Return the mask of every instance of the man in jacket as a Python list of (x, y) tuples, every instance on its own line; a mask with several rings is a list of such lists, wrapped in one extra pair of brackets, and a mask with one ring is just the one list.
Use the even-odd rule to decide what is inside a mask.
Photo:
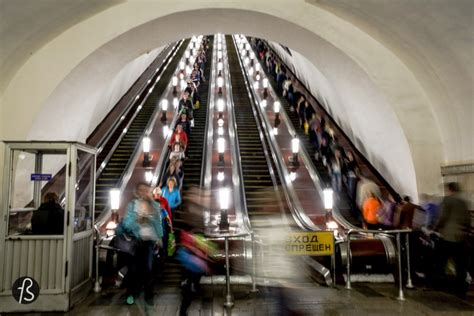
[(435, 227), (435, 231), (439, 233), (441, 237), (440, 246), (440, 268), (444, 268), (449, 258), (453, 257), (456, 267), (456, 283), (455, 288), (456, 294), (463, 296), (466, 294), (468, 287), (466, 280), (467, 273), (468, 253), (466, 248), (468, 235), (470, 227), (470, 218), (467, 204), (459, 195), (460, 189), (458, 183), (452, 182), (446, 185), (447, 193), (441, 204), (440, 217)]

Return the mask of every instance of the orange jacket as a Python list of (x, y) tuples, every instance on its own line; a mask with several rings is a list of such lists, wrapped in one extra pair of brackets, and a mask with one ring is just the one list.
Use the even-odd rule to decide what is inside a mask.
[(368, 197), (365, 201), (363, 205), (363, 216), (365, 221), (369, 224), (378, 224), (377, 213), (379, 209), (381, 206), (380, 200), (374, 197)]

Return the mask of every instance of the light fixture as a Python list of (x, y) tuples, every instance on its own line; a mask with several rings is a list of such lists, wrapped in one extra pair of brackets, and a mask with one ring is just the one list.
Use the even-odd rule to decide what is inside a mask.
[(222, 51), (218, 51), (217, 53), (217, 57), (219, 61), (222, 59), (223, 55)]
[(264, 89), (268, 88), (268, 84), (269, 84), (268, 78), (264, 78), (262, 82), (263, 84), (263, 88), (266, 88)]
[(108, 237), (115, 235), (115, 231), (117, 227), (117, 223), (114, 221), (112, 220), (108, 222), (106, 226), (106, 233)]
[(278, 127), (273, 127), (273, 133), (274, 135), (278, 135)]
[(135, 99), (138, 100), (140, 97), (140, 95), (137, 95)]
[(244, 60), (244, 64), (247, 65), (251, 62), (250, 61), (249, 57), (246, 57)]
[(115, 188), (116, 189), (111, 189), (109, 193), (110, 195), (111, 210), (118, 210), (120, 205), (119, 206), (120, 200), (120, 190)]
[(177, 108), (179, 104), (179, 101), (177, 97), (174, 97), (173, 100), (173, 104), (174, 108)]
[(170, 129), (169, 129), (168, 125), (164, 125), (166, 126), (163, 126), (163, 137), (166, 138), (169, 134)]
[(223, 154), (225, 150), (225, 139), (223, 137), (219, 137), (217, 141), (218, 152), (219, 154)]
[(149, 165), (150, 163), (151, 158), (149, 153), (150, 151), (151, 144), (151, 140), (150, 137), (147, 136), (143, 138), (142, 142), (144, 155), (143, 164), (144, 167)]
[(299, 139), (296, 137), (294, 137), (291, 142), (293, 156), (292, 157), (292, 162), (296, 167), (299, 163), (298, 161), (299, 143)]
[(219, 191), (219, 199), (221, 212), (221, 216), (219, 226), (220, 230), (224, 231), (228, 231), (229, 227), (228, 215), (227, 213), (229, 206), (230, 193), (228, 188), (220, 188)]
[(222, 50), (222, 43), (218, 43), (217, 47), (218, 51)]
[(324, 206), (327, 211), (331, 211), (333, 207), (333, 190), (329, 188), (327, 188), (323, 190), (324, 200)]
[(162, 114), (161, 121), (164, 122), (167, 120), (167, 115), (168, 105), (169, 103), (167, 99), (163, 99), (161, 102), (161, 103)]
[(254, 72), (254, 68), (252, 67), (250, 67), (248, 71), (250, 76), (253, 76)]
[(179, 74), (179, 79), (182, 79), (180, 80), (184, 79), (184, 73), (182, 70)]
[(223, 98), (219, 98), (217, 101), (217, 109), (219, 113), (219, 117), (223, 117), (222, 116), (224, 109), (224, 104), (225, 106)]
[(296, 172), (292, 171), (290, 173), (290, 179), (292, 182), (295, 181), (296, 177)]
[(218, 72), (218, 76), (222, 76), (223, 64), (222, 62), (218, 62), (217, 65)]
[(191, 74), (192, 70), (190, 66), (186, 66), (186, 70), (185, 70), (187, 75), (189, 76)]
[(153, 180), (153, 175), (152, 171), (146, 171), (145, 174), (145, 180), (147, 183), (151, 182), (152, 178)]
[(179, 64), (181, 72), (182, 71), (185, 69), (185, 62), (183, 61), (182, 60)]
[(217, 122), (218, 123), (218, 127), (223, 127), (224, 123), (224, 122), (223, 118), (219, 118)]
[(177, 88), (178, 81), (178, 77), (177, 76), (173, 76), (172, 78), (173, 94), (175, 96), (177, 92), (176, 88)]
[(259, 81), (261, 77), (259, 71), (257, 71), (256, 74), (256, 80)]
[(254, 89), (256, 90), (259, 89), (259, 81), (255, 81), (253, 87), (254, 85)]
[(222, 95), (222, 88), (224, 84), (224, 80), (222, 76), (218, 76), (217, 81), (218, 89), (219, 87), (218, 94), (221, 95)]
[(220, 209), (223, 210), (227, 210), (229, 207), (230, 193), (228, 188), (223, 187), (219, 189), (219, 197)]
[(261, 69), (261, 67), (260, 63), (256, 63), (255, 68), (255, 69), (258, 73)]
[(190, 55), (190, 51), (188, 50), (186, 50), (185, 53), (185, 58), (188, 59), (189, 59)]
[(218, 127), (218, 134), (219, 136), (223, 136), (224, 132), (224, 131), (223, 127)]
[(148, 93), (151, 93), (153, 91), (153, 87), (151, 87), (148, 91)]
[(197, 48), (193, 48), (192, 51), (193, 56), (196, 56), (197, 54)]
[(281, 107), (281, 103), (278, 101), (274, 101), (274, 106), (273, 104), (274, 108), (275, 116), (275, 120), (279, 120), (280, 111)]
[(245, 48), (248, 52), (250, 49), (251, 48), (249, 43), (247, 43), (245, 44)]
[(255, 59), (255, 54), (252, 50), (250, 53), (250, 59), (253, 59), (251, 60)]
[(265, 99), (260, 102), (260, 103), (263, 108), (266, 108), (267, 104), (267, 99), (266, 101)]
[(186, 81), (183, 79), (180, 81), (180, 89), (183, 91), (186, 89), (187, 85)]
[(335, 230), (338, 229), (338, 224), (334, 221), (329, 221), (326, 223), (326, 227), (331, 230)]
[(223, 137), (219, 137), (217, 141), (217, 144), (219, 156), (219, 162), (220, 164), (224, 164), (224, 159), (225, 143), (225, 139)]
[(150, 78), (147, 82), (147, 84), (150, 84), (151, 83), (151, 79)]
[(241, 54), (244, 58), (247, 54), (247, 51), (244, 49), (241, 50)]
[(219, 171), (217, 175), (217, 180), (221, 182), (224, 180), (225, 176), (224, 177), (224, 173), (223, 171)]

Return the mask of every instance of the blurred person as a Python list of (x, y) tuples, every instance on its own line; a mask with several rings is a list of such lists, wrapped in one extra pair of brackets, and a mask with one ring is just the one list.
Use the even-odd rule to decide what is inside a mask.
[(393, 227), (394, 217), (397, 211), (398, 206), (399, 202), (390, 194), (388, 194), (387, 199), (383, 201), (378, 213), (377, 214), (378, 222), (383, 229), (392, 229)]
[(184, 160), (185, 159), (185, 155), (184, 150), (181, 145), (182, 144), (176, 143), (174, 143), (172, 147), (172, 151), (170, 153), (169, 157), (170, 161), (172, 159)]
[(369, 195), (364, 202), (363, 207), (363, 217), (368, 229), (376, 229), (380, 228), (379, 223), (378, 217), (377, 216), (382, 206), (382, 204), (379, 198), (375, 196), (374, 192), (369, 192)]
[(32, 233), (38, 235), (62, 235), (64, 231), (64, 210), (58, 202), (59, 198), (58, 194), (54, 192), (49, 192), (44, 195), (43, 202), (39, 207), (38, 210), (34, 211), (32, 216), (31, 223)]
[(192, 81), (188, 82), (188, 88), (189, 86), (192, 92), (190, 92), (187, 87), (181, 98), (179, 101), (178, 108), (178, 112), (182, 112), (185, 111), (189, 120), (191, 121), (194, 119), (193, 114), (193, 103), (190, 98), (190, 96), (195, 90)]
[(395, 222), (395, 226), (396, 228), (405, 229), (410, 229), (414, 228), (414, 221), (413, 221), (415, 213), (418, 210), (424, 212), (424, 211), (420, 206), (416, 205), (411, 202), (411, 198), (409, 196), (405, 196), (403, 199), (401, 207), (398, 209), (398, 213)]
[(343, 176), (344, 176), (347, 193), (351, 202), (355, 201), (356, 195), (356, 191), (357, 177), (359, 173), (359, 168), (356, 160), (352, 151), (348, 151), (346, 159), (344, 161), (342, 172)]
[(142, 287), (144, 287), (145, 293), (145, 301), (149, 304), (153, 304), (153, 286), (152, 269), (153, 257), (155, 248), (161, 247), (163, 234), (161, 206), (153, 200), (152, 189), (147, 183), (138, 183), (135, 190), (135, 194), (136, 198), (129, 202), (123, 222), (119, 226), (117, 234), (121, 234), (126, 233), (134, 237), (136, 241), (134, 254), (129, 263), (128, 267), (127, 280), (126, 303), (130, 305), (134, 303), (136, 298), (139, 294)]
[(467, 267), (470, 254), (468, 252), (467, 242), (471, 226), (468, 208), (466, 201), (460, 197), (460, 188), (457, 182), (451, 182), (446, 185), (446, 195), (442, 200), (439, 220), (436, 224), (434, 230), (440, 234), (439, 259), (439, 267), (444, 269), (449, 258), (453, 257), (456, 268), (456, 276), (455, 293), (461, 296), (465, 296), (468, 289), (468, 284), (466, 283), (467, 271)]
[(437, 222), (439, 217), (440, 208), (438, 204), (436, 203), (435, 202), (434, 197), (431, 195), (425, 194), (421, 194), (420, 196), (421, 206), (425, 211), (426, 216), (425, 219), (424, 225), (427, 229), (432, 230)]
[(153, 199), (160, 204), (162, 217), (162, 222), (163, 232), (162, 243), (163, 247), (162, 247), (160, 252), (160, 256), (163, 260), (167, 257), (168, 249), (168, 244), (169, 234), (173, 232), (172, 220), (172, 215), (171, 210), (167, 201), (162, 195), (162, 191), (159, 187), (153, 188)]
[(179, 189), (178, 187), (177, 189), (177, 182), (175, 177), (172, 176), (167, 179), (166, 186), (165, 185), (162, 189), (162, 193), (163, 197), (167, 199), (168, 202), (172, 212), (172, 218), (174, 218), (175, 212), (177, 208), (181, 205), (181, 195)]
[(189, 120), (187, 116), (187, 113), (183, 112), (182, 112), (177, 123), (178, 124), (183, 126), (183, 130), (186, 132), (187, 136), (190, 136), (191, 134), (191, 125)]
[(175, 143), (180, 143), (186, 150), (188, 143), (188, 137), (185, 131), (184, 130), (182, 125), (178, 124), (175, 129), (175, 130), (172, 135), (170, 141), (170, 147), (173, 147)]
[(356, 199), (357, 207), (360, 209), (362, 209), (363, 204), (365, 200), (369, 197), (371, 193), (375, 195), (375, 197), (379, 198), (380, 199), (382, 197), (380, 189), (376, 183), (368, 178), (365, 177), (361, 175), (359, 181), (357, 185)]
[(330, 169), (332, 181), (332, 187), (334, 191), (337, 195), (341, 192), (342, 188), (342, 175), (341, 171), (342, 169), (343, 161), (340, 150), (335, 150), (334, 155), (331, 160)]
[(184, 230), (180, 230), (179, 245), (176, 253), (176, 257), (184, 269), (185, 273), (185, 278), (182, 283), (182, 300), (180, 308), (180, 315), (187, 315), (187, 310), (196, 295), (201, 292), (200, 285), (200, 280), (202, 276), (211, 273), (211, 265), (213, 262), (210, 257), (216, 248), (212, 243), (208, 241), (200, 234), (188, 232)]
[(174, 157), (170, 159), (170, 160), (166, 171), (159, 186), (161, 186), (161, 184), (167, 184), (169, 178), (174, 177), (176, 181), (176, 185), (177, 187), (181, 187), (182, 182), (183, 178), (183, 174), (181, 166), (182, 166), (182, 162), (175, 157)]

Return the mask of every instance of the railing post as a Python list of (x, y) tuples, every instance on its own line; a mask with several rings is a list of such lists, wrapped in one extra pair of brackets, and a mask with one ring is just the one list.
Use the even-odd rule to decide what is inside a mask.
[(399, 297), (398, 295), (397, 299), (403, 301), (405, 300), (403, 291), (402, 276), (402, 271), (401, 252), (401, 247), (400, 236), (400, 232), (397, 232), (396, 238), (397, 242), (398, 260), (398, 268), (399, 288)]
[(232, 307), (234, 304), (232, 300), (232, 298), (230, 286), (230, 279), (229, 252), (228, 236), (226, 236), (225, 239), (225, 252), (226, 272), (226, 299), (224, 303), (225, 308), (226, 307)]
[(407, 282), (406, 287), (411, 289), (414, 288), (411, 277), (411, 272), (410, 253), (410, 242), (409, 240), (410, 234), (408, 231), (406, 234), (406, 248), (407, 266)]
[(256, 284), (256, 268), (257, 264), (256, 259), (257, 258), (256, 253), (256, 246), (254, 233), (252, 231), (251, 235), (252, 249), (252, 288), (250, 292), (253, 293), (257, 293), (258, 291)]
[(95, 291), (97, 293), (101, 291), (101, 288), (99, 280), (99, 253), (100, 235), (97, 229), (96, 232), (96, 247), (95, 245), (96, 250), (95, 267), (95, 272), (96, 276), (95, 278), (94, 293)]
[[(335, 254), (335, 250), (334, 248), (333, 251), (331, 255), (331, 261), (332, 275), (333, 287), (336, 287), (336, 261)], [(333, 235), (333, 243), (335, 249), (335, 243), (334, 233)]]
[(350, 264), (351, 256), (350, 245), (350, 241), (351, 231), (349, 231), (347, 235), (347, 240), (346, 259), (346, 266), (347, 276), (345, 289), (351, 289), (350, 272)]

